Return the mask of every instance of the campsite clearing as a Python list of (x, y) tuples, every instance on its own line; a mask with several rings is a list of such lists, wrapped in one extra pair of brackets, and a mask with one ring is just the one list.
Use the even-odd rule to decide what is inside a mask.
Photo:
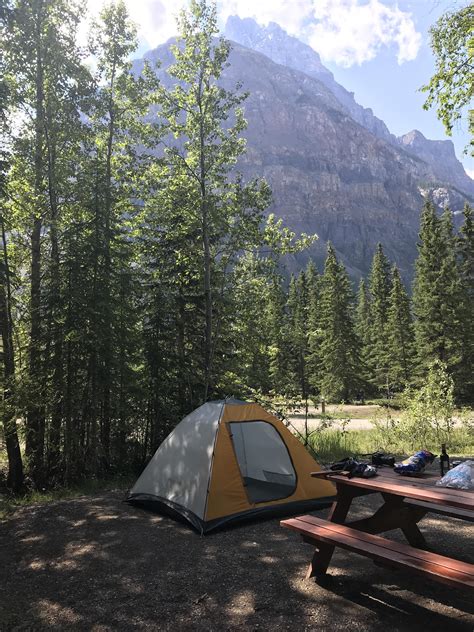
[[(326, 588), (303, 579), (312, 548), (301, 544), (298, 536), (280, 528), (278, 519), (256, 522), (201, 537), (187, 527), (165, 517), (122, 503), (123, 492), (113, 491), (98, 495), (21, 508), (8, 520), (0, 524), (0, 630), (92, 630), (99, 632), (118, 630), (313, 630), (413, 631), (422, 629), (437, 630), (473, 630), (474, 612), (469, 594), (411, 576), (404, 571), (388, 574), (369, 560), (340, 550), (336, 551), (331, 568), (332, 579)], [(428, 536), (442, 543), (447, 554), (467, 560), (473, 556), (472, 524), (430, 514)], [(366, 497), (357, 504), (355, 517), (374, 509), (377, 497)], [(327, 510), (314, 514), (326, 518)]]

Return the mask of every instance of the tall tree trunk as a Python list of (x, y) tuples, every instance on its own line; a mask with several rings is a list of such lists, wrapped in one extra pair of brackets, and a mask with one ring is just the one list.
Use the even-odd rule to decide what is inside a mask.
[(48, 145), (48, 183), (51, 212), (50, 234), (51, 248), (50, 306), (51, 310), (53, 350), (52, 357), (52, 398), (51, 421), (48, 439), (48, 471), (50, 475), (56, 475), (60, 464), (61, 430), (63, 414), (63, 399), (64, 393), (62, 357), (63, 357), (63, 334), (59, 316), (61, 306), (60, 259), (58, 239), (58, 198), (56, 178), (56, 151), (54, 138), (46, 132), (46, 137)]
[(3, 219), (1, 219), (1, 231), (3, 254), (0, 273), (0, 325), (3, 348), (4, 380), (3, 399), (3, 422), (8, 462), (8, 472), (7, 485), (16, 493), (21, 491), (23, 484), (23, 467), (16, 423), (15, 409), (11, 405), (11, 400), (14, 393), (15, 364), (13, 343), (11, 309), (10, 275), (6, 245), (6, 239)]
[(205, 155), (205, 137), (203, 116), (201, 100), (200, 99), (202, 87), (200, 85), (198, 104), (201, 113), (200, 122), (200, 181), (202, 236), (204, 277), (205, 319), (204, 352), (204, 401), (208, 400), (211, 385), (212, 367), (212, 296), (211, 273), (211, 260), (209, 226), (209, 214), (206, 184)]
[(180, 385), (180, 409), (187, 410), (197, 405), (192, 381), (190, 378), (191, 372), (189, 366), (189, 361), (186, 354), (186, 340), (185, 323), (186, 325), (185, 299), (182, 288), (180, 288), (176, 299), (177, 305), (176, 311), (177, 315), (176, 324), (176, 343), (178, 362), (178, 382)]
[(204, 401), (208, 400), (211, 383), (211, 373), (212, 369), (211, 365), (212, 357), (212, 299), (211, 276), (211, 261), (209, 237), (208, 226), (208, 216), (205, 199), (202, 208), (202, 234), (204, 267), (204, 285), (205, 307), (205, 338), (204, 361), (204, 368), (205, 372), (204, 377), (205, 384), (204, 393)]
[[(65, 425), (64, 452), (64, 457), (65, 469), (64, 480), (67, 485), (73, 483), (75, 464), (77, 457), (74, 448), (74, 440), (72, 423), (73, 407), (72, 399), (73, 383), (73, 370), (72, 341), (68, 335), (66, 345), (66, 372), (65, 395), (64, 407)], [(68, 304), (66, 316), (66, 333), (72, 332), (73, 324), (72, 287), (72, 267), (73, 263), (71, 260), (69, 264), (67, 293), (68, 295)]]
[(126, 416), (125, 403), (126, 399), (125, 395), (126, 391), (125, 381), (126, 377), (126, 358), (127, 350), (125, 341), (126, 339), (126, 320), (124, 312), (124, 308), (127, 297), (127, 285), (125, 281), (125, 271), (122, 269), (120, 284), (120, 327), (119, 331), (121, 331), (119, 347), (119, 383), (117, 419), (117, 457), (122, 466), (127, 462), (126, 429)]
[(111, 418), (111, 384), (112, 362), (112, 323), (111, 294), (111, 229), (112, 199), (112, 157), (115, 132), (115, 111), (114, 100), (115, 78), (115, 62), (112, 67), (110, 83), (110, 94), (108, 107), (109, 121), (107, 142), (105, 196), (105, 223), (104, 246), (104, 313), (104, 373), (103, 410), (101, 428), (102, 462), (103, 469), (107, 470), (110, 463), (110, 440)]
[(41, 305), (41, 242), (42, 220), (42, 203), (38, 204), (43, 195), (43, 160), (45, 116), (44, 111), (44, 81), (42, 40), (43, 12), (42, 2), (38, 2), (35, 18), (36, 56), (35, 150), (34, 154), (36, 210), (33, 220), (33, 227), (31, 237), (31, 279), (30, 302), (31, 319), (29, 353), (29, 376), (33, 391), (28, 403), (26, 431), (26, 453), (29, 463), (30, 476), (36, 485), (40, 485), (43, 474), (44, 431), (44, 416), (41, 401), (41, 332), (42, 328)]
[(99, 158), (97, 154), (95, 192), (94, 242), (93, 263), (92, 296), (92, 318), (89, 343), (92, 345), (88, 364), (88, 374), (82, 414), (83, 426), (82, 430), (85, 434), (86, 440), (85, 446), (88, 456), (87, 468), (91, 473), (96, 474), (98, 469), (97, 456), (98, 393), (98, 375), (99, 349), (101, 314), (99, 307), (99, 272), (101, 240), (101, 218), (99, 189), (100, 185), (99, 168)]

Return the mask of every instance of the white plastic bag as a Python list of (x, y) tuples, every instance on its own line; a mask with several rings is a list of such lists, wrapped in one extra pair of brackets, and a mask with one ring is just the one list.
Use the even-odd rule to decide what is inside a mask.
[(474, 488), (474, 461), (465, 461), (447, 472), (436, 484), (437, 486), (467, 490)]

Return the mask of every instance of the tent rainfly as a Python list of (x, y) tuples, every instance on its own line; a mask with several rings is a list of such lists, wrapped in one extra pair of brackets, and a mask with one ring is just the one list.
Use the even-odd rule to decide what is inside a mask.
[(162, 443), (129, 493), (127, 500), (132, 503), (154, 506), (185, 517), (201, 534), (234, 520), (274, 513), (292, 513), (328, 506), (334, 493), (334, 486), (329, 482), (311, 477), (310, 473), (321, 469), (298, 439), (290, 432), (280, 420), (257, 404), (234, 400), (224, 400), (205, 403), (183, 419)]

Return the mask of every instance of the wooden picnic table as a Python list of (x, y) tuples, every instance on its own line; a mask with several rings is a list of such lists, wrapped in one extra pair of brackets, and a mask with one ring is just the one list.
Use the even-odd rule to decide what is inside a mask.
[[(282, 521), (281, 525), (301, 533), (304, 541), (313, 544), (316, 548), (306, 576), (320, 578), (325, 576), (336, 546), (364, 555), (389, 566), (408, 567), (413, 571), (453, 585), (474, 588), (474, 565), (441, 555), (431, 550), (418, 526), (419, 521), (430, 511), (469, 521), (474, 521), (474, 491), (436, 487), (435, 482), (440, 479), (436, 474), (424, 473), (416, 477), (400, 476), (388, 467), (380, 467), (376, 477), (368, 479), (357, 477), (349, 478), (333, 471), (314, 472), (312, 476), (325, 478), (335, 484), (337, 493), (327, 520), (308, 515)], [(380, 493), (384, 501), (381, 507), (367, 518), (345, 522), (354, 498)], [(399, 543), (380, 536), (378, 534), (400, 528), (409, 545)]]

